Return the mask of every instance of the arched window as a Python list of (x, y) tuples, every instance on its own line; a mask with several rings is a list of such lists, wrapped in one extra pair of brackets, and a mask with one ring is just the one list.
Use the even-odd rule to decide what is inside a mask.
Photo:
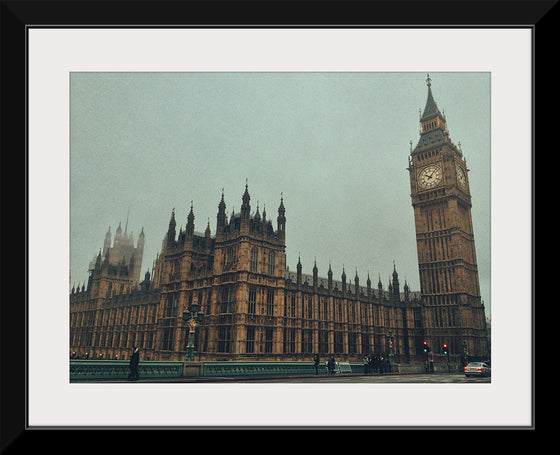
[(268, 256), (268, 274), (270, 275), (274, 275), (275, 269), (275, 256), (274, 252), (270, 252)]
[(250, 268), (251, 272), (257, 272), (258, 264), (258, 250), (257, 248), (253, 248), (251, 251), (251, 261)]

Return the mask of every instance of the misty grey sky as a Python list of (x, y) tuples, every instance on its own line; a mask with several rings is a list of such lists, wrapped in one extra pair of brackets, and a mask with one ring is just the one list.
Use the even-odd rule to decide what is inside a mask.
[[(142, 228), (147, 236), (141, 273), (150, 270), (166, 233), (171, 211), (175, 207), (177, 224), (184, 227), (193, 200), (196, 231), (204, 232), (209, 218), (211, 231), (215, 233), (217, 208), (223, 188), (228, 214), (239, 211), (247, 178), (252, 211), (265, 209), (275, 226), (281, 192), (286, 210), (286, 250), (288, 267), (293, 271), (300, 255), (304, 273), (311, 273), (315, 257), (320, 276), (326, 277), (330, 260), (335, 279), (340, 277), (343, 266), (352, 283), (357, 269), (362, 285), (369, 275), (375, 286), (379, 277), (386, 289), (395, 262), (402, 287), (405, 278), (413, 291), (419, 290), (418, 268), (413, 215), (407, 166), (411, 140), (415, 146), (419, 137), (419, 110), (424, 108), (427, 96), (426, 73), (123, 73), (77, 72), (70, 75), (70, 245), (71, 285), (86, 283), (88, 263), (101, 248), (108, 228), (114, 233), (120, 221), (123, 228), (129, 211), (128, 232), (133, 231), (135, 243)], [(460, 144), (467, 162), (473, 206), (472, 213), (482, 298), (489, 314), (490, 304), (490, 73), (435, 73), (430, 73), (435, 101), (447, 118), (451, 139)]]

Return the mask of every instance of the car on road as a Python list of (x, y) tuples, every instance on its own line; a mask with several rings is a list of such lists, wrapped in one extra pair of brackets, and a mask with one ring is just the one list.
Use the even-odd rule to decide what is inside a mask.
[(464, 368), (464, 370), (466, 377), (477, 376), (491, 376), (491, 369), (488, 363), (484, 362), (469, 362)]

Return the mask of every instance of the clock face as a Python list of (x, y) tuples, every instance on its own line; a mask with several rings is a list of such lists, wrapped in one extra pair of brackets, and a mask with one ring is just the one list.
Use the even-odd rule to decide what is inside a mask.
[(463, 189), (465, 189), (467, 184), (466, 175), (465, 171), (464, 170), (461, 166), (457, 165), (456, 169), (457, 175), (457, 179), (459, 186)]
[(440, 183), (442, 175), (440, 167), (436, 165), (429, 165), (422, 169), (418, 176), (418, 182), (421, 187), (426, 189), (435, 187)]

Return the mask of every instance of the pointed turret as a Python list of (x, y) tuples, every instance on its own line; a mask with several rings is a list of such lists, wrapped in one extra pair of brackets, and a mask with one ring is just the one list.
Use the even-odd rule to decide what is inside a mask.
[(99, 253), (97, 256), (94, 270), (97, 272), (101, 271), (102, 257), (101, 249), (100, 249)]
[(437, 114), (439, 114), (439, 110), (433, 96), (431, 89), (431, 78), (427, 75), (426, 83), (428, 87), (428, 94), (426, 104), (422, 115), (420, 120), (423, 121), (430, 119)]
[(110, 225), (109, 227), (105, 237), (103, 249), (103, 254), (105, 254), (108, 249), (111, 248), (111, 238)]
[(150, 288), (150, 273), (148, 269), (145, 274), (144, 279), (140, 284), (140, 288), (145, 292), (149, 290)]
[(437, 144), (449, 143), (453, 148), (457, 148), (450, 142), (445, 115), (439, 109), (435, 101), (431, 88), (431, 79), (428, 73), (426, 81), (428, 88), (428, 92), (426, 104), (423, 112), (420, 117), (420, 138), (416, 147), (411, 150), (411, 154), (423, 152), (425, 149), (430, 148)]
[(248, 192), (248, 184), (246, 179), (246, 184), (245, 191), (242, 197), (241, 218), (243, 220), (249, 220), (250, 216), (250, 196)]
[(278, 209), (277, 226), (278, 235), (282, 241), (285, 240), (285, 225), (286, 221), (285, 214), (285, 208), (283, 202), (283, 195), (281, 192), (281, 200), (280, 205)]
[(119, 222), (119, 224), (115, 234), (114, 243), (114, 247), (117, 247), (120, 243), (122, 240), (122, 233), (121, 222)]
[(218, 206), (216, 235), (218, 239), (223, 233), (227, 224), (226, 205), (224, 199), (224, 190), (222, 187), (222, 196)]
[(392, 293), (393, 302), (397, 304), (400, 300), (400, 293), (398, 275), (396, 268), (395, 262), (393, 260), (394, 270), (392, 276), (392, 289), (393, 295)]
[(403, 286), (404, 294), (404, 298), (406, 303), (410, 302), (409, 301), (409, 294), (410, 290), (406, 280), (405, 278), (404, 288)]
[(186, 233), (187, 237), (193, 237), (194, 233), (194, 219), (195, 219), (193, 211), (193, 201), (191, 201), (191, 204), (190, 211), (187, 217)]
[(302, 266), (299, 255), (298, 257), (297, 270), (297, 284), (299, 285), (301, 284), (302, 274)]
[(127, 216), (125, 225), (125, 229), (123, 234), (123, 238), (126, 244), (129, 244), (129, 242), (132, 246), (131, 239), (132, 241), (132, 236), (129, 237), (127, 230), (128, 229), (129, 213), (129, 208), (127, 211)]
[(174, 208), (173, 208), (167, 234), (167, 245), (170, 246), (175, 242), (176, 231), (175, 210)]
[(316, 258), (314, 262), (313, 273), (313, 285), (315, 288), (318, 284), (318, 269), (316, 263)]

